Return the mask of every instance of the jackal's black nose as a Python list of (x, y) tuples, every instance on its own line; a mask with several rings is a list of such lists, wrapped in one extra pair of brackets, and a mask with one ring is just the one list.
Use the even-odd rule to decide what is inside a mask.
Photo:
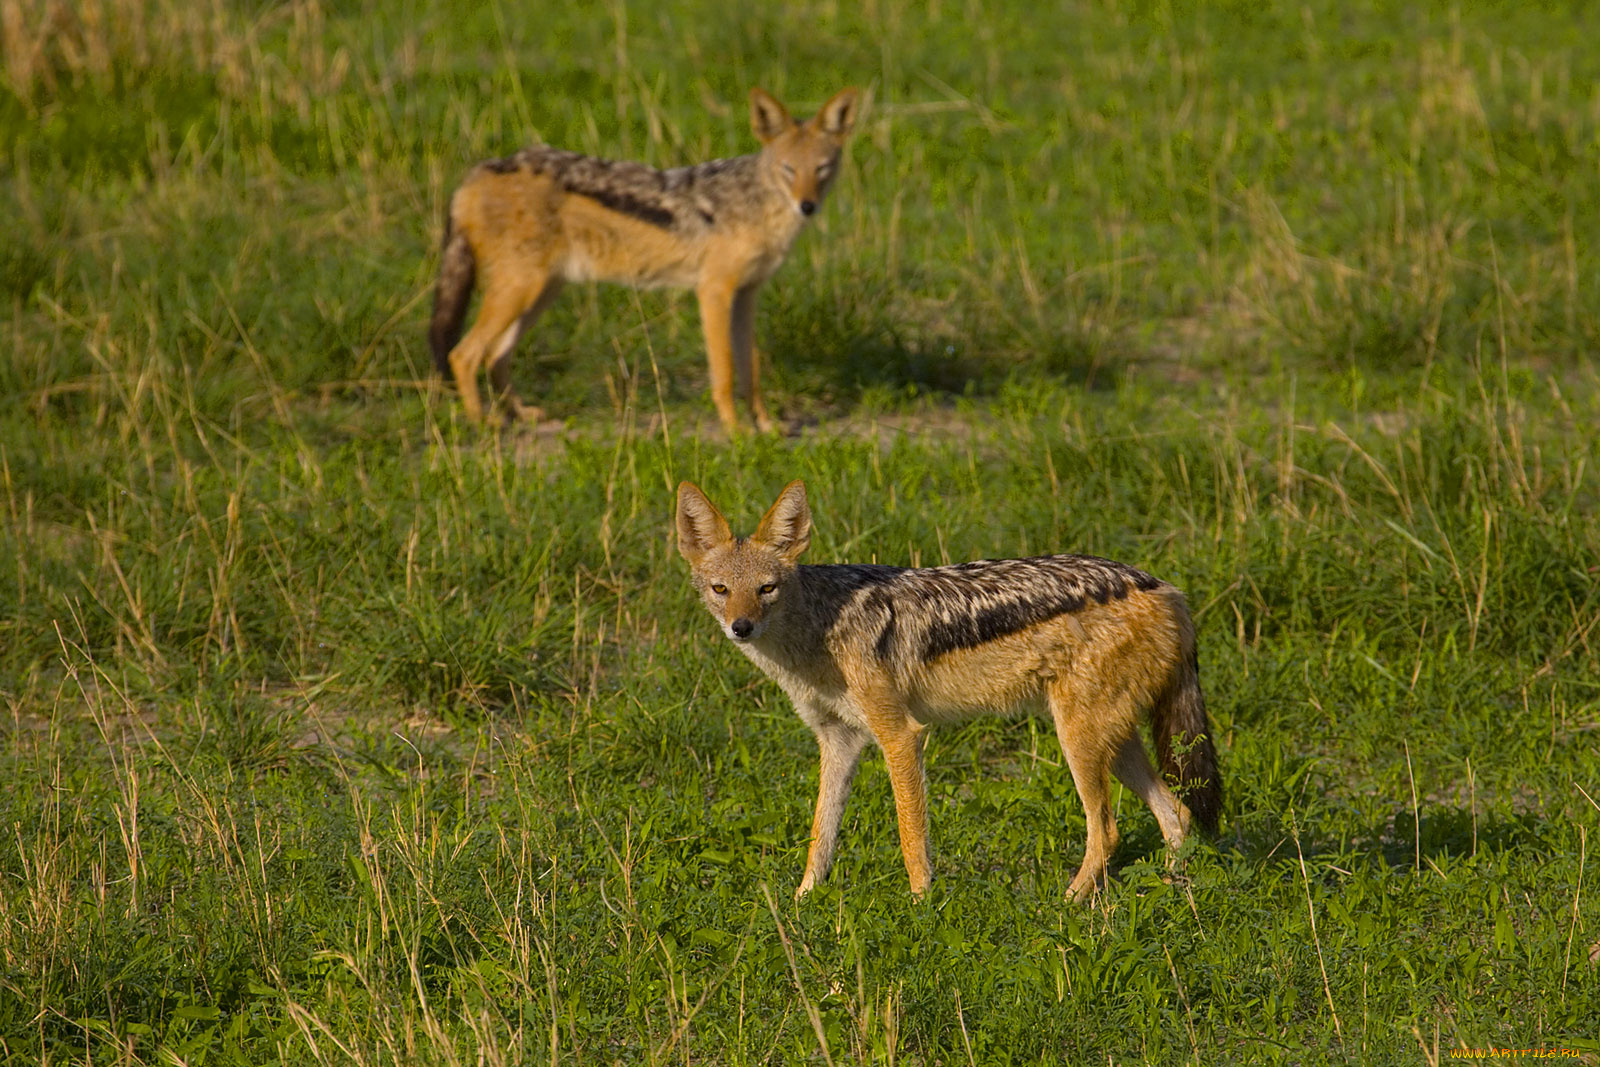
[(808, 216), (813, 215), (817, 208), (817, 202), (810, 200), (802, 200), (798, 206), (803, 215)]
[(740, 618), (731, 623), (730, 628), (734, 635), (741, 639), (748, 638), (754, 629), (754, 624), (748, 619), (744, 618)]

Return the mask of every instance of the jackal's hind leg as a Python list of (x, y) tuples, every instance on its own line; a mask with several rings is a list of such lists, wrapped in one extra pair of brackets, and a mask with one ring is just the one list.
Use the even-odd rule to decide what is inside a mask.
[(558, 278), (549, 278), (532, 304), (496, 339), (489, 369), (490, 384), (507, 423), (522, 419), (535, 423), (544, 416), (543, 408), (535, 406), (525, 406), (516, 395), (510, 379), (510, 358), (519, 340), (530, 330), (544, 310), (556, 299), (563, 285)]
[(1119, 835), (1109, 799), (1110, 774), (1113, 753), (1121, 750), (1117, 739), (1105, 735), (1106, 725), (1124, 719), (1115, 710), (1086, 707), (1076, 698), (1069, 686), (1057, 683), (1050, 688), (1047, 699), (1062, 750), (1073, 776), (1086, 818), (1087, 836), (1083, 863), (1067, 889), (1069, 897), (1081, 900), (1089, 898), (1104, 880), (1109, 860), (1117, 845)]
[(1188, 817), (1187, 812), (1163, 780), (1155, 773), (1140, 737), (1136, 734), (1124, 741), (1113, 762), (1113, 770), (1120, 781), (1145, 801), (1156, 818), (1167, 846), (1174, 854), (1183, 845)]
[(477, 385), (477, 377), (490, 351), (494, 350), (497, 363), (503, 363), (519, 334), (517, 324), (528, 303), (519, 292), (491, 288), (486, 290), (477, 318), (471, 328), (452, 350), (449, 356), (449, 363), (467, 416), (474, 421), (481, 421), (484, 413)]
[(1068, 889), (1068, 896), (1081, 900), (1090, 897), (1105, 879), (1110, 857), (1114, 852), (1119, 836), (1113, 812), (1109, 803), (1109, 777), (1107, 763), (1102, 754), (1067, 751), (1066, 756), (1086, 815), (1087, 837), (1083, 862)]

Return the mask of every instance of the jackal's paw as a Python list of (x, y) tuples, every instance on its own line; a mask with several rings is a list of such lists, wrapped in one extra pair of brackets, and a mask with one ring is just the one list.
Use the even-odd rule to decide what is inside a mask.
[(524, 403), (516, 397), (507, 397), (501, 399), (501, 406), (506, 412), (507, 421), (537, 422), (544, 417), (544, 408), (530, 403)]
[(1069, 885), (1067, 896), (1070, 900), (1080, 903), (1089, 903), (1103, 886), (1104, 871), (1099, 878), (1082, 869)]
[(501, 402), (504, 424), (509, 427), (519, 423), (535, 425), (545, 417), (545, 410), (535, 405), (526, 405), (516, 398), (507, 398)]

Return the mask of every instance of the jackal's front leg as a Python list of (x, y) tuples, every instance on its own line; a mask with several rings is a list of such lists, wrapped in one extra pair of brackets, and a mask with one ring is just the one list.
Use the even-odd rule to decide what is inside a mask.
[(932, 875), (924, 762), (924, 731), (919, 729), (879, 740), (883, 745), (896, 804), (899, 837), (911, 891), (919, 896), (930, 887)]
[(730, 435), (738, 431), (738, 421), (733, 399), (734, 362), (733, 339), (733, 310), (735, 298), (735, 288), (730, 279), (715, 277), (701, 283), (697, 289), (703, 331), (707, 348), (712, 399), (723, 426)]
[(931, 885), (931, 855), (929, 840), (924, 752), (925, 728), (907, 713), (901, 700), (891, 694), (862, 700), (867, 720), (885, 757), (895, 800), (900, 841), (911, 890), (915, 894), (921, 895)]
[(796, 894), (797, 899), (825, 880), (834, 861), (842, 818), (861, 755), (870, 740), (869, 735), (837, 720), (813, 724), (820, 752), (819, 787), (805, 872)]
[(770, 432), (775, 426), (765, 406), (760, 390), (760, 353), (755, 343), (754, 334), (757, 285), (753, 284), (740, 289), (735, 295), (731, 318), (731, 341), (738, 391), (746, 400), (757, 429), (763, 433)]

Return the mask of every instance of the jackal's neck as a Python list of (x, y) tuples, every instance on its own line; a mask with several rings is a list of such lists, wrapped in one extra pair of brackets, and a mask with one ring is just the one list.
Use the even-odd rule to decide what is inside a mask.
[(809, 601), (825, 611), (828, 618), (834, 618), (850, 603), (866, 591), (883, 585), (904, 573), (905, 568), (876, 564), (818, 564), (798, 566), (797, 579)]
[(841, 693), (846, 687), (840, 659), (840, 650), (859, 644), (854, 628), (852, 606), (898, 572), (898, 568), (869, 565), (808, 565), (799, 567), (785, 589), (782, 607), (758, 640), (740, 646), (742, 651), (800, 704), (820, 695)]
[(806, 219), (800, 212), (775, 159), (763, 153), (752, 156), (751, 183), (736, 198), (745, 212), (766, 231), (772, 244), (787, 251), (804, 227)]
[(782, 649), (787, 656), (809, 659), (827, 654), (834, 642), (830, 638), (841, 625), (850, 625), (851, 607), (902, 572), (901, 568), (864, 564), (836, 564), (832, 565), (803, 565), (797, 568), (791, 587), (785, 594), (782, 613), (768, 628), (766, 637), (774, 642), (774, 649)]
[(797, 237), (805, 221), (789, 193), (776, 161), (764, 152), (690, 166), (666, 173), (666, 184), (694, 201), (705, 221), (727, 231), (742, 230), (751, 238), (759, 241), (769, 254), (784, 255)]

